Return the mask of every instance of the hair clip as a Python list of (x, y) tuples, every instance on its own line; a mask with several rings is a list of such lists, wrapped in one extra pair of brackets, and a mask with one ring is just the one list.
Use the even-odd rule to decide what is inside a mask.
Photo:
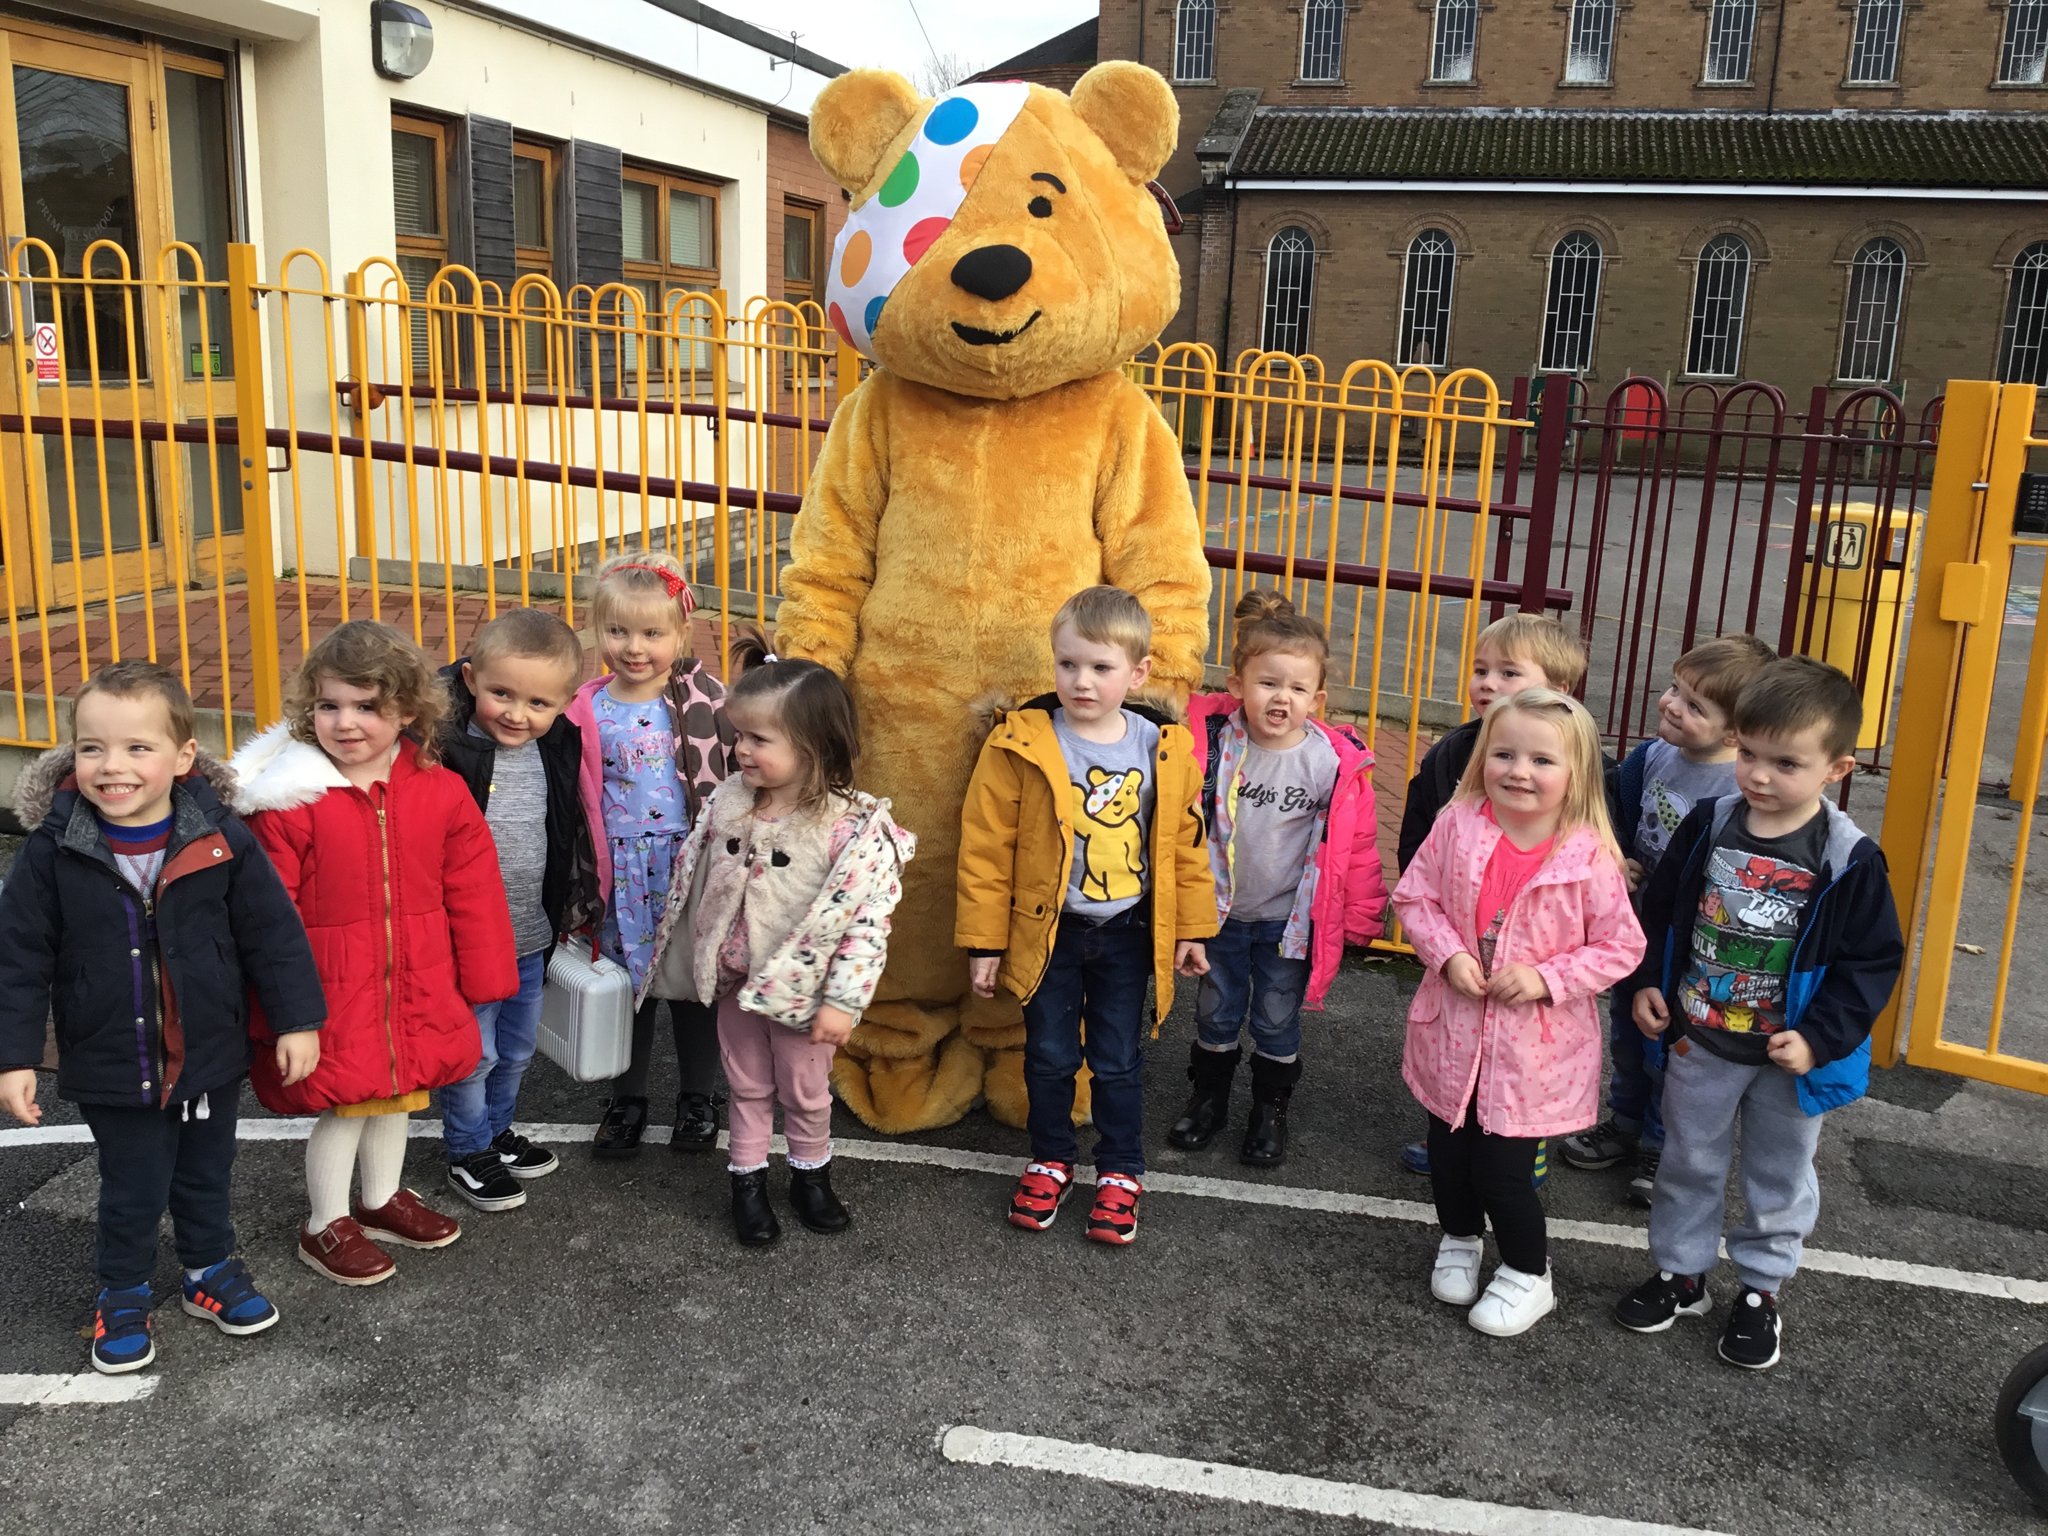
[(696, 605), (694, 595), (686, 579), (675, 573), (656, 566), (638, 562), (623, 564), (614, 568), (622, 571), (627, 570), (643, 572), (656, 576), (662, 583), (670, 599), (680, 601), (686, 613), (694, 612)]
[(764, 663), (776, 663), (781, 659), (773, 651), (765, 651), (762, 659)]

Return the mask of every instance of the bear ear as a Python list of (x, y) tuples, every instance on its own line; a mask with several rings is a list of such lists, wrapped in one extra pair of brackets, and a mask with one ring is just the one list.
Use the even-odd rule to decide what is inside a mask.
[(1124, 173), (1140, 185), (1155, 178), (1171, 156), (1178, 139), (1179, 115), (1177, 103), (1167, 82), (1154, 70), (1131, 61), (1113, 60), (1094, 65), (1077, 82), (1070, 97), (1075, 113), (1101, 138)]
[(809, 141), (814, 158), (839, 185), (857, 194), (874, 176), (889, 145), (927, 104), (907, 79), (887, 70), (860, 68), (837, 77), (824, 87), (811, 106)]

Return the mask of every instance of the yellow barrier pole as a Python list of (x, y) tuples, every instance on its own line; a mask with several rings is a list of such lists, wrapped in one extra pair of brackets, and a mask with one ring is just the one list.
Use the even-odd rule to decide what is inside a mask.
[[(275, 548), (269, 489), (259, 273), (253, 245), (231, 243), (228, 249), (228, 291), (232, 355), (235, 360), (235, 401), (254, 708), (260, 726), (282, 716), (279, 642), (275, 590)], [(233, 733), (231, 711), (226, 720), (230, 747)]]
[[(714, 305), (712, 320), (715, 332), (710, 351), (715, 437), (713, 447), (714, 481), (717, 493), (714, 544), (720, 574), (721, 596), (721, 615), (718, 669), (723, 671), (730, 648), (730, 499), (730, 427), (727, 391), (729, 372), (728, 337), (722, 307)], [(756, 619), (766, 629), (765, 601), (757, 609)]]
[[(375, 496), (373, 470), (367, 447), (372, 436), (372, 408), (369, 397), (372, 382), (368, 337), (366, 285), (361, 270), (345, 275), (345, 323), (349, 374), (356, 386), (349, 400), (350, 423), (355, 436), (363, 443), (363, 451), (350, 460), (356, 547), (367, 556), (372, 619), (379, 618), (378, 552), (374, 521)], [(345, 543), (338, 551), (344, 616), (347, 612), (348, 553)]]

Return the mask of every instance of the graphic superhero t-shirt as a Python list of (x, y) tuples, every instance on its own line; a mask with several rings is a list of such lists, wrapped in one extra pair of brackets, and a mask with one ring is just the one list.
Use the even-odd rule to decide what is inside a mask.
[(1709, 854), (1689, 959), (1677, 1002), (1691, 1035), (1722, 1058), (1752, 1066), (1767, 1061), (1767, 1036), (1785, 1028), (1786, 981), (1806, 908), (1814, 896), (1825, 855), (1829, 820), (1824, 808), (1799, 830), (1776, 838), (1757, 838), (1748, 832), (1748, 806), (1737, 806)]

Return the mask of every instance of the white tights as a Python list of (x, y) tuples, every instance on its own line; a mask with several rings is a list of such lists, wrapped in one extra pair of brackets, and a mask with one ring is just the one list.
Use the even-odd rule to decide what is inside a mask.
[(407, 1135), (408, 1116), (402, 1113), (344, 1117), (330, 1110), (318, 1116), (307, 1143), (306, 1172), (311, 1208), (308, 1231), (318, 1232), (348, 1213), (352, 1174), (360, 1167), (361, 1199), (365, 1209), (376, 1210), (390, 1201), (399, 1190)]

